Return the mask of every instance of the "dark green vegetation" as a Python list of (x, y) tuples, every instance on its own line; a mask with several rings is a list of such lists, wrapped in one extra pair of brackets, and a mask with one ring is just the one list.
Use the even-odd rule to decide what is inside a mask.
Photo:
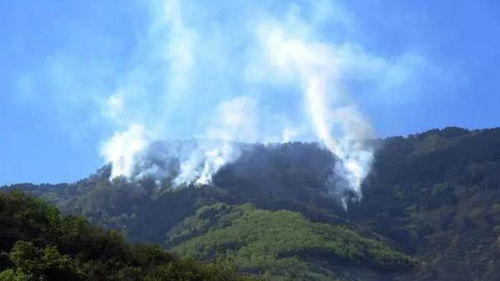
[(329, 224), (311, 222), (298, 213), (284, 210), (278, 211), (269, 211), (255, 208), (252, 204), (246, 204), (234, 207), (219, 203), (198, 209), (194, 216), (190, 217), (181, 223), (181, 227), (174, 230), (170, 235), (173, 240), (177, 240), (194, 236), (193, 233), (205, 233), (173, 248), (178, 252), (206, 260), (219, 249), (225, 252), (229, 249), (230, 255), (235, 257), (237, 262), (244, 271), (263, 273), (276, 279), (281, 276), (293, 277), (298, 280), (327, 280), (324, 275), (335, 275), (334, 271), (327, 274), (330, 266), (321, 264), (311, 265), (303, 258), (310, 257), (322, 257), (326, 262), (341, 263), (361, 264), (381, 269), (400, 269), (411, 266), (416, 262), (407, 256), (390, 249), (382, 243), (371, 239), (364, 238), (355, 232), (342, 227)]
[(170, 281), (205, 280), (215, 281), (226, 280), (244, 280), (236, 271), (231, 261), (224, 259), (216, 261), (212, 264), (202, 265), (189, 259), (182, 259), (157, 247), (125, 243), (122, 236), (113, 231), (105, 231), (93, 226), (84, 218), (72, 216), (61, 216), (56, 208), (22, 193), (14, 191), (10, 193), (0, 192), (0, 281), (25, 281), (62, 280), (66, 281), (89, 280), (131, 280), (143, 281), (166, 280)]
[(267, 276), (272, 280), (416, 280), (420, 281), (451, 280), (500, 280), (500, 129), (470, 131), (458, 128), (445, 128), (407, 137), (396, 137), (373, 142), (377, 150), (372, 172), (363, 185), (363, 199), (359, 202), (349, 202), (347, 212), (342, 209), (335, 198), (329, 195), (337, 183), (326, 186), (334, 159), (325, 151), (312, 144), (295, 143), (271, 146), (256, 145), (246, 148), (239, 160), (225, 167), (215, 176), (213, 185), (199, 188), (192, 187), (173, 190), (166, 185), (160, 188), (150, 179), (146, 178), (138, 182), (131, 182), (121, 179), (109, 183), (109, 166), (92, 176), (74, 184), (48, 185), (18, 185), (10, 188), (21, 188), (56, 204), (66, 213), (82, 215), (105, 228), (119, 230), (131, 241), (148, 241), (204, 261), (212, 260), (216, 256), (224, 255), (234, 260), (241, 272)]

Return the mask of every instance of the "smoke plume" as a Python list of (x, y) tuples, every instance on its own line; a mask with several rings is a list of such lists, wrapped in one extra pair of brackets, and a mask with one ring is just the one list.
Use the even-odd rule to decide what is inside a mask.
[(407, 82), (401, 74), (396, 82), (391, 80), (395, 70), (403, 73), (414, 68), (415, 56), (407, 53), (397, 58), (385, 58), (371, 54), (358, 44), (341, 37), (330, 40), (322, 35), (325, 26), (334, 26), (348, 34), (352, 28), (354, 19), (337, 6), (325, 1), (305, 1), (298, 4), (289, 3), (286, 13), (266, 1), (258, 5), (244, 1), (231, 4), (231, 14), (223, 6), (218, 10), (203, 1), (158, 0), (150, 3), (151, 22), (147, 32), (141, 35), (133, 60), (114, 92), (103, 103), (103, 113), (115, 129), (114, 133), (101, 144), (101, 156), (112, 165), (111, 178), (125, 177), (131, 180), (147, 176), (170, 181), (173, 186), (192, 184), (209, 184), (213, 176), (221, 167), (238, 159), (242, 144), (256, 142), (317, 141), (337, 159), (336, 166), (332, 167), (331, 192), (343, 198), (346, 191), (354, 192), (361, 199), (361, 183), (369, 173), (374, 151), (366, 142), (374, 136), (374, 130), (361, 111), (360, 101), (364, 98), (350, 90), (352, 81), (369, 83), (375, 89), (398, 87)]
[(335, 174), (340, 175), (347, 181), (348, 187), (361, 198), (361, 183), (368, 174), (373, 157), (372, 148), (367, 145), (367, 139), (374, 137), (371, 125), (363, 116), (354, 104), (350, 103), (349, 97), (346, 92), (342, 90), (339, 77), (341, 60), (337, 57), (335, 48), (325, 43), (308, 40), (299, 34), (288, 31), (278, 23), (269, 23), (259, 26), (257, 31), (260, 42), (267, 57), (267, 61), (280, 72), (291, 76), (300, 86), (303, 93), (303, 103), (314, 132), (318, 140), (339, 160), (335, 168)]

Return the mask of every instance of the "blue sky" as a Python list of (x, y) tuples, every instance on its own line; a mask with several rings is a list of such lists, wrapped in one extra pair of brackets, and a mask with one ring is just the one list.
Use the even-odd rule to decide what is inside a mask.
[[(106, 161), (100, 152), (104, 142), (132, 124), (142, 123), (152, 138), (193, 138), (205, 135), (215, 108), (229, 99), (244, 96), (256, 101), (258, 125), (264, 120), (273, 120), (273, 124), (303, 126), (300, 87), (280, 76), (268, 79), (268, 65), (263, 67), (252, 29), (264, 22), (278, 22), (305, 40), (325, 44), (339, 57), (342, 89), (349, 93), (349, 99), (369, 121), (378, 136), (402, 135), (450, 125), (472, 128), (497, 127), (500, 122), (499, 68), (500, 62), (500, 3), (492, 0), (394, 1), (304, 1), (180, 1), (180, 7), (165, 5), (160, 1), (62, 1), (5, 0), (0, 2), (0, 167), (0, 184), (23, 182), (55, 182), (74, 181), (93, 172)], [(265, 126), (257, 137), (253, 131), (243, 135), (254, 141), (268, 140), (278, 128)], [(115, 113), (113, 98), (119, 96), (120, 111)], [(298, 139), (310, 139), (307, 127)]]

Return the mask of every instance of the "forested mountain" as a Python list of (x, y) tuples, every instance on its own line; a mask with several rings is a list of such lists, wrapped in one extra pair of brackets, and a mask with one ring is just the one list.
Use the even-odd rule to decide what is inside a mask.
[(0, 191), (0, 280), (5, 281), (96, 280), (123, 280), (152, 281), (159, 280), (178, 281), (193, 280), (206, 281), (232, 280), (236, 281), (251, 280), (239, 276), (232, 263), (226, 259), (220, 259), (210, 264), (202, 265), (192, 260), (180, 258), (158, 247), (126, 243), (121, 235), (114, 231), (105, 231), (92, 225), (82, 217), (70, 216), (62, 216), (57, 209), (40, 200), (26, 195), (18, 191), (6, 192)]
[(218, 256), (228, 257), (236, 263), (240, 272), (262, 276), (270, 280), (458, 280), (500, 280), (500, 129), (477, 130), (473, 131), (453, 127), (407, 136), (373, 141), (376, 153), (372, 171), (362, 186), (363, 196), (360, 201), (349, 201), (345, 211), (327, 183), (335, 158), (315, 144), (299, 143), (248, 146), (237, 161), (225, 166), (214, 176), (213, 184), (201, 187), (187, 186), (173, 189), (167, 184), (159, 186), (153, 178), (145, 177), (135, 182), (121, 178), (109, 181), (110, 167), (106, 166), (90, 177), (73, 184), (45, 185), (18, 184), (6, 189), (22, 189), (57, 205), (64, 213), (81, 215), (107, 229), (118, 230), (130, 241), (154, 243), (172, 251), (207, 262)]

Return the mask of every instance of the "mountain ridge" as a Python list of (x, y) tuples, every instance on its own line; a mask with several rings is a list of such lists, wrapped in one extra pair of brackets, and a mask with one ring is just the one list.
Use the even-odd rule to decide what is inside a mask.
[[(186, 253), (196, 253), (206, 249), (240, 258), (241, 270), (263, 274), (274, 280), (364, 280), (499, 280), (500, 256), (500, 129), (469, 130), (453, 127), (400, 137), (394, 137), (373, 141), (377, 147), (372, 172), (363, 183), (363, 200), (348, 202), (347, 213), (339, 204), (336, 198), (328, 195), (328, 186), (324, 185), (335, 159), (316, 144), (304, 143), (292, 143), (272, 146), (254, 145), (252, 150), (244, 151), (240, 158), (224, 167), (214, 176), (212, 185), (177, 189), (159, 188), (153, 179), (145, 178), (135, 183), (120, 178), (109, 182), (109, 165), (92, 176), (72, 184), (46, 185), (15, 185), (7, 188), (21, 188), (58, 205), (64, 212), (81, 215), (107, 228), (122, 231), (130, 241), (147, 241)], [(266, 242), (263, 234), (257, 245), (275, 248), (277, 255), (256, 254), (254, 259), (268, 261), (259, 267), (244, 267), (252, 264), (251, 259), (245, 261), (241, 257), (253, 244), (244, 239), (224, 245), (210, 244), (215, 231), (224, 235), (230, 232), (245, 233), (245, 224), (238, 223), (240, 217), (211, 210), (203, 218), (197, 217), (201, 211), (217, 204), (235, 212), (259, 213), (261, 218), (248, 223), (256, 228), (266, 224), (266, 218), (288, 219), (288, 211), (292, 217), (303, 217), (304, 223), (293, 219), (291, 233), (310, 230), (315, 223), (341, 227), (375, 243), (380, 243), (386, 248), (411, 257), (413, 266), (393, 269), (372, 270), (368, 261), (356, 266), (355, 259), (329, 264), (322, 263), (335, 258), (324, 254), (324, 247), (305, 247), (305, 252), (300, 252), (303, 245), (297, 244), (294, 252), (287, 251), (278, 236), (275, 244)], [(273, 271), (272, 266), (289, 257), (296, 259), (290, 264), (301, 268), (305, 276), (291, 270)], [(349, 242), (358, 243), (353, 237)], [(287, 231), (280, 233), (284, 238)]]

